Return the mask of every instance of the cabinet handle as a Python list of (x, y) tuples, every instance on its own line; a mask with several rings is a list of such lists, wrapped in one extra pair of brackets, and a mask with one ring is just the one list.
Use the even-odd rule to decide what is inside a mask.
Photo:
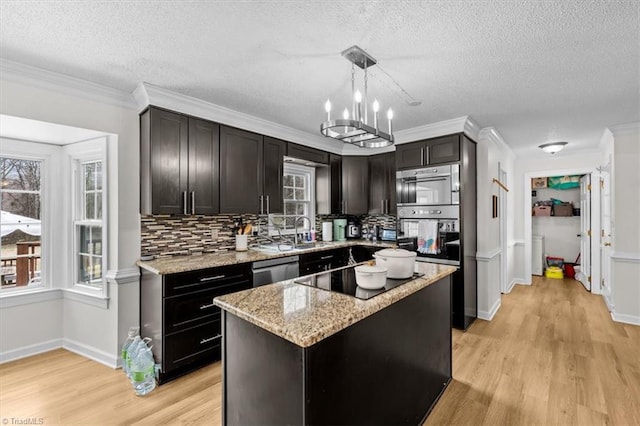
[(219, 334), (213, 337), (202, 339), (200, 342), (200, 344), (204, 344), (217, 339), (221, 338), (222, 336), (223, 335)]
[(217, 275), (219, 276), (209, 277), (200, 278), (199, 282), (205, 282), (219, 279), (224, 278), (225, 278), (225, 275)]
[(259, 197), (260, 201), (260, 214), (264, 214), (264, 198), (261, 194)]
[(420, 159), (421, 165), (424, 165), (425, 163), (425, 147), (422, 147), (421, 150), (421, 155)]
[(268, 216), (270, 209), (269, 201), (270, 203), (269, 195), (267, 195), (266, 198), (266, 213)]
[(383, 199), (381, 199), (381, 214), (384, 214), (385, 212), (385, 200)]
[(188, 214), (187, 211), (187, 204), (188, 206), (187, 197), (187, 192), (185, 191), (183, 191), (183, 214)]
[(324, 256), (320, 257), (321, 260), (325, 260), (333, 258), (333, 255), (327, 255), (329, 256)]
[(191, 214), (194, 215), (195, 213), (195, 191), (191, 191)]
[(423, 165), (429, 164), (430, 162), (430, 147), (428, 146), (425, 147), (426, 155), (426, 162), (423, 162)]
[(214, 302), (213, 304), (213, 300), (212, 298), (212, 303), (211, 303), (207, 305), (202, 305), (200, 306), (200, 310), (202, 310), (210, 308), (215, 306)]

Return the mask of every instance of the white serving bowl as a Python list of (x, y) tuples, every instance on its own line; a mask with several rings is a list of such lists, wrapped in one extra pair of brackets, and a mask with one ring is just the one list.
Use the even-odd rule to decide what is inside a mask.
[(359, 287), (370, 290), (382, 289), (386, 284), (387, 273), (388, 269), (386, 267), (375, 265), (376, 266), (368, 265), (362, 265), (355, 267), (356, 283)]
[(385, 267), (388, 269), (388, 278), (395, 279), (402, 279), (409, 278), (413, 275), (415, 268), (415, 261), (417, 253), (402, 249), (385, 249), (374, 253), (374, 257), (377, 265)]

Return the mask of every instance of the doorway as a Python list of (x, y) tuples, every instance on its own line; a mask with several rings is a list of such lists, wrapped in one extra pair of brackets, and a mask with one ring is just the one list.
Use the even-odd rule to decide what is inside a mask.
[[(510, 291), (508, 279), (509, 274), (507, 269), (509, 264), (508, 260), (507, 217), (507, 192), (503, 187), (499, 186), (499, 213), (500, 251), (500, 289), (502, 294), (506, 294)], [(502, 169), (502, 165), (499, 161), (498, 166), (498, 174), (501, 182), (508, 187), (508, 176), (506, 170)]]
[[(533, 197), (531, 179), (538, 177), (561, 176), (589, 175), (591, 180), (599, 179), (599, 171), (592, 169), (567, 169), (525, 173), (523, 193), (524, 209), (524, 270), (527, 284), (531, 284), (532, 270), (532, 254), (533, 218), (531, 212), (534, 199)], [(582, 233), (591, 231), (591, 238), (589, 244), (591, 253), (590, 262), (590, 271), (581, 270), (586, 276), (588, 281), (591, 276), (591, 292), (600, 294), (600, 213), (600, 185), (591, 185), (588, 197), (591, 205), (590, 213), (597, 212), (597, 214), (590, 214), (590, 225), (588, 229), (576, 228), (573, 238), (577, 239)], [(579, 248), (575, 254), (564, 256), (566, 262), (573, 262), (579, 251)]]

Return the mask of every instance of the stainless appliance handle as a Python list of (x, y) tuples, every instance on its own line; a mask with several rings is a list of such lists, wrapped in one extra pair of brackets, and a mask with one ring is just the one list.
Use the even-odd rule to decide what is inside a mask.
[(188, 205), (187, 198), (187, 191), (183, 191), (183, 214), (188, 214), (187, 211), (187, 203)]

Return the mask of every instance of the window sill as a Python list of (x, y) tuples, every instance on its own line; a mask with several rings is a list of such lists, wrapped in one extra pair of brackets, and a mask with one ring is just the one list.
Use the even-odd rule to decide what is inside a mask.
[(104, 297), (100, 290), (100, 294), (91, 294), (87, 292), (76, 289), (64, 289), (63, 291), (65, 300), (69, 300), (83, 303), (105, 309), (108, 309), (109, 299), (108, 297)]
[(64, 298), (61, 289), (50, 289), (41, 287), (39, 288), (8, 291), (5, 293), (0, 294), (0, 308), (5, 308), (38, 303)]

